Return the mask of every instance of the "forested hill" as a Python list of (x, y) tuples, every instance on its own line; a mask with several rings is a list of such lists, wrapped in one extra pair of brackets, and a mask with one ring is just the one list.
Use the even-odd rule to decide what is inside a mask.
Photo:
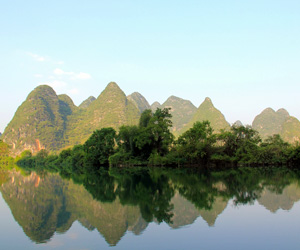
[(171, 96), (161, 105), (158, 107), (162, 109), (165, 108), (170, 108), (170, 112), (172, 116), (171, 120), (172, 120), (173, 125), (172, 130), (172, 132), (176, 135), (180, 134), (183, 127), (187, 125), (187, 124), (193, 117), (197, 109), (189, 100), (185, 100), (175, 96)]
[(135, 106), (139, 109), (141, 113), (145, 110), (147, 109), (151, 109), (151, 108), (148, 102), (145, 98), (145, 97), (140, 94), (141, 93), (135, 92), (131, 94), (132, 95), (127, 96), (128, 100), (129, 100), (134, 103)]
[[(35, 88), (18, 108), (13, 118), (6, 128), (1, 138), (5, 142), (11, 147), (11, 151), (15, 156), (25, 150), (29, 150), (34, 153), (39, 151), (45, 149), (51, 152), (56, 152), (70, 146), (84, 143), (95, 130), (107, 127), (111, 127), (117, 130), (123, 125), (137, 125), (141, 114), (145, 110), (150, 108), (154, 113), (157, 108), (169, 108), (172, 116), (171, 120), (173, 125), (170, 129), (175, 136), (179, 136), (193, 126), (196, 121), (203, 121), (208, 120), (216, 133), (223, 129), (228, 130), (230, 127), (224, 116), (213, 104), (211, 99), (207, 97), (197, 109), (189, 100), (185, 100), (175, 96), (171, 96), (162, 104), (155, 102), (150, 106), (148, 102), (144, 96), (137, 92), (127, 96), (125, 94), (116, 83), (110, 82), (97, 98), (91, 96), (85, 100), (78, 106), (75, 105), (70, 97), (66, 95), (57, 95), (53, 89), (46, 85), (42, 85)], [(259, 131), (260, 135), (264, 139), (274, 134), (280, 134), (283, 139), (291, 143), (294, 143), (300, 140), (300, 122), (294, 117), (290, 116), (286, 110), (281, 109), (276, 112), (269, 107), (254, 119), (253, 124), (253, 128)]]
[(46, 149), (49, 151), (58, 151), (68, 146), (71, 146), (86, 141), (93, 131), (105, 127), (112, 127), (116, 129), (123, 125), (133, 125), (138, 123), (140, 112), (134, 104), (126, 98), (126, 96), (116, 83), (110, 82), (103, 92), (94, 100), (92, 96), (79, 107), (75, 106), (71, 98), (66, 95), (57, 95), (51, 87), (45, 85), (39, 86), (30, 93), (24, 102), (20, 105), (11, 121), (5, 129), (2, 139), (11, 146), (13, 154), (18, 154), (27, 149), (36, 152), (42, 149)]
[(294, 117), (290, 116), (288, 112), (284, 109), (280, 109), (275, 112), (272, 108), (267, 108), (261, 112), (258, 116), (256, 116), (252, 124), (252, 127), (259, 132), (262, 138), (264, 139), (271, 135), (275, 134), (279, 134), (283, 139), (283, 140), (287, 141), (291, 143), (300, 142), (300, 124), (299, 120)]
[(192, 127), (195, 122), (208, 120), (211, 124), (211, 125), (216, 132), (220, 131), (222, 129), (229, 129), (230, 127), (229, 123), (226, 121), (224, 116), (219, 110), (215, 108), (210, 98), (206, 97), (204, 101), (202, 103), (198, 108), (192, 118), (185, 127), (184, 127), (182, 132), (186, 131)]

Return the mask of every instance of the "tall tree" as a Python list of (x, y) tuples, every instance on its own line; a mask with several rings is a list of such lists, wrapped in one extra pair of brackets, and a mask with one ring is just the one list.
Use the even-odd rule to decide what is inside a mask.
[(98, 165), (98, 164), (103, 165), (108, 164), (108, 159), (114, 152), (115, 141), (116, 135), (116, 131), (112, 128), (101, 128), (103, 129), (94, 131), (90, 138), (85, 142), (84, 146), (84, 150), (86, 154), (86, 158), (89, 164)]

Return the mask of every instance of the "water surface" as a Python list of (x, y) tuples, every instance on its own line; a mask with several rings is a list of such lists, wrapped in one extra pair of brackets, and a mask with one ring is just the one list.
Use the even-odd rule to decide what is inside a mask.
[(139, 168), (104, 168), (97, 172), (86, 175), (62, 175), (45, 171), (32, 172), (16, 170), (6, 170), (0, 171), (1, 196), (0, 201), (0, 249), (129, 249), (297, 249), (300, 244), (299, 232), (300, 226), (300, 176), (299, 171), (282, 168), (270, 168), (266, 169), (250, 168), (210, 172), (202, 170), (183, 169)]

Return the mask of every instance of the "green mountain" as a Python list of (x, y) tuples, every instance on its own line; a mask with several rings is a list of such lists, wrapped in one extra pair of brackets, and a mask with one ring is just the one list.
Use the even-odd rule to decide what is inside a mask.
[(50, 151), (58, 151), (68, 146), (72, 146), (79, 143), (86, 141), (93, 131), (105, 127), (113, 127), (117, 129), (122, 125), (130, 125), (137, 124), (139, 119), (140, 113), (139, 109), (130, 101), (126, 97), (126, 96), (116, 83), (110, 82), (103, 92), (94, 100), (90, 97), (80, 105), (79, 109), (67, 95), (57, 95), (51, 87), (45, 85), (35, 88), (17, 110), (12, 120), (6, 128), (2, 137), (3, 141), (12, 146), (12, 150), (14, 154), (18, 154), (27, 149), (36, 152), (44, 148)]
[(106, 127), (112, 127), (116, 129), (123, 125), (133, 125), (137, 124), (140, 116), (140, 112), (138, 108), (129, 100), (127, 98), (125, 94), (119, 87), (116, 83), (112, 82), (107, 85), (107, 86), (97, 99), (92, 102), (86, 109), (80, 109), (70, 117), (70, 121), (66, 133), (66, 146), (69, 146), (85, 142), (89, 137), (96, 129), (100, 129)]
[(6, 128), (2, 137), (5, 142), (12, 146), (12, 150), (17, 154), (26, 149), (28, 149), (34, 152), (38, 151), (43, 148), (46, 148), (53, 151), (58, 150), (64, 145), (64, 139), (65, 129), (67, 125), (67, 120), (77, 108), (72, 101), (67, 95), (63, 95), (57, 96), (53, 89), (45, 85), (35, 88), (17, 110), (13, 118)]
[(284, 109), (280, 109), (275, 112), (272, 108), (267, 108), (261, 112), (258, 116), (256, 116), (252, 124), (253, 129), (257, 130), (260, 134), (263, 139), (265, 139), (269, 136), (271, 136), (274, 134), (279, 134), (286, 141), (292, 143), (300, 140), (300, 122), (294, 117), (290, 116), (288, 112)]
[(287, 119), (286, 119), (282, 126), (282, 129), (280, 134), (283, 139), (283, 140), (287, 141), (291, 143), (300, 142), (300, 121), (296, 118), (291, 116)]
[(232, 124), (234, 125), (232, 126), (239, 127), (243, 126), (243, 123), (239, 120), (238, 120)]
[(282, 126), (285, 121), (289, 116), (289, 114), (286, 110), (282, 109), (281, 109), (276, 112), (271, 108), (268, 108), (264, 110), (257, 116), (256, 116), (252, 124), (253, 129), (257, 130), (260, 133), (261, 137), (265, 139), (267, 137), (274, 134), (280, 134), (282, 127)]
[(221, 130), (222, 129), (229, 129), (230, 125), (229, 124), (225, 119), (224, 115), (217, 109), (214, 106), (210, 98), (206, 97), (203, 103), (199, 106), (191, 120), (188, 123), (180, 132), (182, 133), (186, 131), (190, 128), (192, 127), (195, 122), (200, 121), (208, 120), (211, 124), (212, 128), (217, 132)]
[(147, 109), (151, 109), (151, 108), (148, 102), (145, 98), (145, 97), (140, 94), (141, 93), (135, 92), (130, 95), (126, 97), (128, 98), (127, 99), (131, 101), (140, 111), (141, 113), (145, 110)]
[(96, 100), (97, 99), (93, 96), (91, 96), (89, 97), (81, 103), (78, 107), (84, 109), (88, 108), (92, 102)]
[(153, 112), (155, 112), (157, 108), (160, 108), (161, 104), (158, 102), (154, 102), (151, 106), (152, 113)]
[(172, 132), (177, 135), (181, 129), (191, 120), (195, 113), (197, 109), (190, 101), (186, 100), (180, 98), (175, 96), (170, 96), (159, 108), (163, 109), (164, 108), (171, 108), (170, 113), (172, 114), (173, 130)]

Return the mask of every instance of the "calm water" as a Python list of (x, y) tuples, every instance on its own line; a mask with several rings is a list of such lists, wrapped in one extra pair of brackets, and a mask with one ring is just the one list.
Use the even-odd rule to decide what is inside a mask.
[(113, 168), (88, 175), (61, 177), (58, 173), (40, 172), (29, 172), (13, 170), (0, 172), (0, 222), (0, 249), (170, 249), (300, 249), (300, 172), (283, 169), (243, 169), (212, 172), (208, 173), (202, 170), (150, 169), (123, 169)]

